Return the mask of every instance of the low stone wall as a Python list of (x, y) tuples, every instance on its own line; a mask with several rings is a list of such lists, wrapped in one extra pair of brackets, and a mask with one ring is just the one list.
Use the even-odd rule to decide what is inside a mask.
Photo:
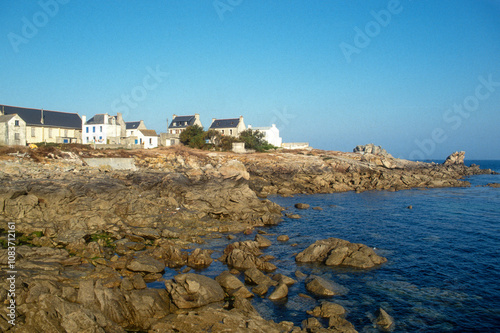
[(295, 142), (291, 143), (282, 143), (282, 148), (287, 149), (302, 149), (309, 148), (309, 143), (307, 142)]
[(130, 170), (134, 171), (138, 168), (135, 166), (135, 162), (134, 158), (84, 158), (85, 163), (89, 166), (94, 167), (99, 167), (108, 166), (115, 170)]

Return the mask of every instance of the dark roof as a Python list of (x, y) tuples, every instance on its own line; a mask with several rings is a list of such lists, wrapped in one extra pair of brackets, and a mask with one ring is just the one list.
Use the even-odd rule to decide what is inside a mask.
[(8, 115), (0, 115), (0, 122), (7, 122), (11, 120), (11, 119), (15, 117), (16, 114), (12, 114)]
[[(189, 126), (193, 125), (196, 119), (194, 115), (190, 115), (192, 116), (177, 116), (177, 117), (173, 119), (168, 128), (185, 128), (188, 126)], [(184, 123), (187, 122), (187, 123), (185, 126)]]
[[(101, 124), (105, 124), (104, 119), (105, 114), (96, 114), (85, 123), (88, 125)], [(109, 116), (108, 114), (108, 123), (106, 124), (112, 124), (112, 118), (114, 118), (114, 116)]]
[(240, 119), (241, 118), (234, 118), (230, 119), (215, 119), (212, 123), (210, 127), (211, 129), (224, 128), (234, 128), (238, 126)]
[(25, 121), (27, 126), (37, 126), (56, 127), (76, 129), (82, 129), (82, 121), (80, 117), (77, 113), (70, 113), (55, 111), (43, 110), (44, 123), (41, 122), (42, 114), (42, 109), (35, 109), (18, 107), (12, 106), (0, 105), (0, 108), (3, 108), (5, 114), (17, 114)]
[(129, 130), (138, 128), (139, 124), (140, 126), (140, 121), (137, 121), (133, 122), (128, 122), (124, 123), (126, 124), (126, 129)]

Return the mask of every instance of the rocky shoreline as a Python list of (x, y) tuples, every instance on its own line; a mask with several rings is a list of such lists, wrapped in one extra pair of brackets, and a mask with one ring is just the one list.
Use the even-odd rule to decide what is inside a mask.
[[(369, 147), (361, 147), (357, 153), (348, 153), (312, 150), (258, 154), (238, 154), (209, 152), (180, 148), (149, 151), (101, 151), (83, 150), (39, 152), (30, 158), (30, 151), (0, 156), (0, 220), (2, 229), (7, 232), (9, 223), (14, 223), (18, 234), (16, 250), (16, 325), (12, 326), (5, 310), (0, 314), (0, 329), (7, 332), (117, 332), (134, 331), (171, 332), (229, 331), (280, 332), (319, 331), (323, 325), (313, 316), (298, 328), (290, 322), (275, 323), (262, 318), (247, 299), (255, 294), (277, 300), (287, 296), (287, 285), (294, 279), (273, 273), (278, 267), (259, 250), (271, 245), (259, 234), (250, 242), (228, 244), (223, 257), (217, 259), (229, 267), (216, 281), (188, 271), (209, 266), (213, 261), (210, 250), (198, 248), (206, 239), (226, 237), (242, 232), (251, 233), (254, 228), (277, 224), (282, 220), (283, 208), (263, 198), (271, 194), (285, 195), (375, 190), (393, 191), (417, 187), (438, 187), (469, 186), (460, 178), (474, 174), (492, 173), (477, 166), (464, 167), (463, 154), (455, 153), (442, 165), (401, 160)], [(297, 255), (298, 260), (345, 264), (359, 262), (359, 269), (381, 264), (385, 261), (358, 244), (324, 240), (328, 245), (312, 245), (307, 255)], [(110, 157), (134, 158), (137, 171), (113, 170), (108, 164), (93, 168), (85, 165), (82, 157)], [(321, 307), (310, 311), (328, 318), (328, 331), (355, 332), (354, 327), (344, 319), (342, 311), (337, 309), (331, 313), (325, 310), (336, 306), (322, 303)], [(8, 251), (4, 248), (0, 255), (2, 271), (2, 299), (6, 301), (9, 288), (7, 277)], [(180, 271), (173, 280), (163, 280), (162, 273), (166, 266)], [(326, 284), (312, 276), (300, 283), (314, 283), (324, 288)], [(165, 289), (147, 288), (149, 282), (164, 282)], [(371, 259), (367, 261), (359, 256), (366, 252)]]

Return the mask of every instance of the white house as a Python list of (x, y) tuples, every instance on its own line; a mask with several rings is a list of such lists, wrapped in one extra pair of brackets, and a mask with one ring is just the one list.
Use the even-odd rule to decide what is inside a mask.
[(125, 122), (126, 126), (126, 137), (138, 136), (138, 130), (147, 129), (147, 128), (145, 125), (143, 120), (139, 120), (141, 121), (127, 122)]
[(250, 124), (247, 128), (264, 133), (264, 140), (276, 147), (281, 147), (282, 143), (282, 139), (279, 134), (279, 130), (274, 123), (271, 127), (252, 127)]
[(95, 115), (87, 121), (86, 116), (82, 116), (82, 140), (84, 144), (94, 143), (99, 144), (116, 144), (120, 143), (120, 138), (125, 137), (126, 135), (126, 125), (120, 112), (115, 116), (111, 116), (107, 114), (97, 114)]
[(139, 129), (141, 130), (137, 130), (137, 134), (136, 135), (138, 139), (138, 144), (144, 145), (143, 146), (143, 148), (148, 149), (154, 148), (158, 147), (158, 136), (155, 130)]

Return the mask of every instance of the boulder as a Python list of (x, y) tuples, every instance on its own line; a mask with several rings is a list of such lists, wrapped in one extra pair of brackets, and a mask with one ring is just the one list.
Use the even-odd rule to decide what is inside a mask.
[(224, 299), (224, 291), (220, 285), (214, 280), (205, 276), (191, 273), (176, 275), (173, 280), (169, 280), (165, 282), (166, 288), (173, 302), (177, 307), (182, 309), (189, 308), (194, 308), (221, 301)]
[(274, 286), (278, 284), (279, 283), (273, 280), (268, 276), (263, 273), (259, 270), (255, 268), (250, 268), (252, 269), (245, 270), (244, 274), (245, 276), (245, 282), (249, 284), (258, 285), (265, 285), (269, 286), (273, 285)]
[(448, 156), (443, 164), (446, 165), (464, 165), (465, 151), (461, 151), (459, 152), (455, 152)]
[(126, 266), (129, 270), (137, 272), (159, 273), (164, 271), (165, 267), (165, 264), (151, 257), (145, 256), (139, 256), (139, 257), (132, 259)]
[(380, 146), (375, 146), (374, 144), (370, 143), (371, 144), (364, 145), (360, 145), (356, 146), (353, 150), (354, 153), (367, 154), (371, 154), (386, 157), (392, 158), (392, 155), (391, 155), (384, 149)]
[(258, 244), (259, 249), (260, 248), (264, 248), (268, 247), (272, 245), (272, 243), (270, 240), (263, 236), (259, 234), (258, 233), (255, 237), (255, 240)]
[(320, 304), (322, 305), (316, 307), (312, 310), (307, 311), (307, 315), (308, 314), (315, 317), (328, 318), (334, 316), (340, 316), (345, 315), (346, 312), (344, 308), (339, 304), (324, 301)]
[(300, 203), (296, 203), (294, 206), (295, 208), (300, 209), (309, 209), (310, 205), (308, 204)]
[(387, 261), (387, 259), (376, 254), (372, 248), (362, 244), (351, 243), (345, 240), (333, 238), (322, 240), (318, 240), (303, 251), (298, 254), (295, 258), (297, 262), (318, 262), (323, 263), (329, 266), (345, 266), (364, 269), (373, 267)]
[(308, 332), (312, 332), (319, 329), (322, 329), (323, 327), (317, 318), (312, 317), (302, 321), (302, 328)]
[(348, 293), (348, 289), (332, 281), (327, 280), (319, 276), (311, 275), (305, 281), (307, 290), (315, 295), (320, 296), (327, 296), (344, 295)]
[(228, 271), (224, 271), (218, 276), (215, 279), (228, 294), (232, 296), (237, 296), (245, 298), (252, 297), (253, 295), (245, 286), (243, 282), (241, 281), (235, 276)]
[(230, 160), (220, 167), (218, 171), (222, 176), (225, 179), (232, 178), (236, 180), (243, 179), (248, 180), (250, 177), (250, 175), (246, 169), (245, 165), (239, 161), (237, 160)]
[(389, 331), (394, 324), (394, 320), (384, 309), (380, 308), (379, 307), (378, 313), (378, 317), (377, 315), (376, 322), (377, 326), (379, 326), (381, 330), (385, 331)]
[(280, 273), (279, 274), (275, 274), (272, 279), (275, 281), (279, 282), (283, 282), (284, 283), (288, 286), (295, 284), (297, 281), (291, 278)]
[(353, 324), (346, 320), (343, 316), (339, 315), (334, 315), (330, 317), (329, 318), (329, 323), (328, 321), (329, 330), (334, 331), (332, 332), (352, 333), (356, 333), (358, 332), (355, 328)]
[(188, 256), (187, 264), (189, 267), (196, 268), (205, 268), (209, 266), (213, 261), (214, 260), (210, 257), (214, 250), (203, 249), (197, 248)]
[(286, 284), (282, 282), (280, 283), (279, 283), (271, 294), (268, 298), (271, 300), (278, 300), (287, 297), (288, 293), (288, 288)]
[(290, 239), (288, 235), (279, 235), (277, 238), (277, 240), (281, 242), (285, 242), (289, 240)]

